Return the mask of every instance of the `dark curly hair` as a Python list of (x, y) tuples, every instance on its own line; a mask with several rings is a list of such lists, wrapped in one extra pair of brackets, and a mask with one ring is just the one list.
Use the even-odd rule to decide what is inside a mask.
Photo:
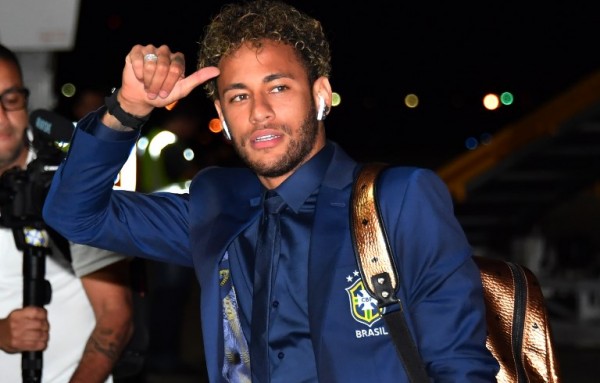
[[(329, 77), (331, 66), (331, 56), (329, 46), (320, 22), (288, 4), (277, 1), (256, 0), (242, 3), (225, 5), (206, 28), (204, 37), (200, 44), (198, 68), (209, 66), (217, 66), (222, 58), (236, 51), (243, 43), (250, 42), (256, 47), (260, 47), (262, 38), (284, 43), (293, 47), (308, 73), (309, 82), (313, 83), (317, 78), (322, 76)], [(218, 97), (216, 79), (212, 79), (204, 85), (208, 97), (213, 100)]]

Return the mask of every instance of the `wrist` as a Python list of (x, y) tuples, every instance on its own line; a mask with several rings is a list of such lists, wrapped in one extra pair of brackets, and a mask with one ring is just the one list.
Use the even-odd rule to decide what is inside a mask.
[(150, 112), (142, 116), (129, 113), (127, 110), (123, 109), (118, 99), (119, 91), (118, 89), (113, 91), (111, 95), (105, 98), (105, 104), (106, 104), (108, 113), (111, 115), (123, 126), (138, 130), (142, 128), (145, 123), (149, 120), (150, 116)]

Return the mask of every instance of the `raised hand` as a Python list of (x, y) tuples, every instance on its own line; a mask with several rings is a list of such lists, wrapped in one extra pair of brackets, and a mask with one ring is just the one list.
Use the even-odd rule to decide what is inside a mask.
[(186, 96), (196, 87), (206, 81), (217, 76), (219, 72), (218, 68), (214, 67), (201, 68), (185, 78), (185, 58), (182, 52), (172, 52), (168, 46), (164, 45), (157, 47), (153, 45), (135, 45), (126, 57), (118, 99), (123, 110), (135, 116), (144, 116), (148, 114), (156, 107), (164, 107)]

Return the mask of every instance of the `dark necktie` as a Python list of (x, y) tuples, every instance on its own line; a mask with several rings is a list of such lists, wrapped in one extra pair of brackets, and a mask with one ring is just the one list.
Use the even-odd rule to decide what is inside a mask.
[(268, 341), (268, 335), (273, 267), (275, 254), (279, 251), (280, 239), (279, 214), (284, 205), (283, 199), (274, 192), (268, 192), (264, 204), (264, 216), (258, 240), (255, 261), (251, 326), (250, 353), (250, 360), (253, 383), (265, 383), (270, 382), (270, 363), (268, 353), (269, 348)]

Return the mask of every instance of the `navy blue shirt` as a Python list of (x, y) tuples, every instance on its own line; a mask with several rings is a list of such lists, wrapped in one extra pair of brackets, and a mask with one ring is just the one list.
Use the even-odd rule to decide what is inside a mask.
[[(269, 334), (269, 355), (271, 367), (271, 381), (276, 382), (317, 382), (315, 357), (310, 336), (308, 317), (308, 258), (312, 225), (319, 188), (333, 155), (333, 148), (329, 144), (295, 172), (275, 190), (284, 200), (287, 205), (281, 214), (281, 252), (275, 262), (274, 283), (272, 293), (271, 316)], [(250, 329), (254, 260), (260, 220), (257, 220), (233, 242), (228, 250), (232, 281), (236, 292), (241, 326), (246, 339), (250, 339)]]

